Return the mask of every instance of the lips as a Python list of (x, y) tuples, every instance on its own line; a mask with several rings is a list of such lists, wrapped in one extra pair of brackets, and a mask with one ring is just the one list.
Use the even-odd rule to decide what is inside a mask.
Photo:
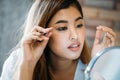
[(80, 48), (80, 43), (72, 43), (68, 48), (69, 50), (74, 51), (78, 51)]

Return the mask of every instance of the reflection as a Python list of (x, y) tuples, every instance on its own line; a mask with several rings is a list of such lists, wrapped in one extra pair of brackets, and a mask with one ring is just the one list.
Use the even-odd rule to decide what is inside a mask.
[(85, 71), (85, 80), (120, 80), (120, 75), (119, 77), (120, 71), (120, 61), (119, 63), (120, 59), (120, 46), (113, 46), (115, 47), (110, 47), (103, 50), (97, 53), (96, 56), (93, 57), (87, 67)]

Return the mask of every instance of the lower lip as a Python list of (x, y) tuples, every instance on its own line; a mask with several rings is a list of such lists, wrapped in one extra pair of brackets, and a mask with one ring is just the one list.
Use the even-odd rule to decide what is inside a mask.
[(78, 46), (73, 48), (71, 47), (67, 49), (70, 49), (72, 51), (76, 52), (77, 51), (80, 49), (80, 46)]

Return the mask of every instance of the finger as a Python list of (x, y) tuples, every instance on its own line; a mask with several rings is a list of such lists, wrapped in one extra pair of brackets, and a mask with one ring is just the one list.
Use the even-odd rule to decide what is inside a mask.
[[(47, 33), (46, 36), (41, 35), (41, 33), (37, 32), (33, 32), (34, 37), (35, 36), (38, 36), (38, 40), (41, 40), (41, 37), (42, 38), (46, 37), (49, 38), (52, 34), (52, 32)], [(39, 39), (39, 38), (40, 38), (40, 39)]]
[(43, 34), (47, 37), (50, 37), (49, 34), (50, 33), (52, 32), (53, 28), (54, 27), (49, 27), (51, 28), (47, 28), (45, 31), (45, 34)]
[(49, 32), (44, 35), (49, 38), (52, 34), (52, 32)]
[[(36, 41), (43, 42), (50, 39), (48, 38), (50, 37), (42, 36), (33, 36), (32, 39)], [(51, 34), (50, 33), (50, 35), (51, 35)]]
[(37, 31), (36, 27), (38, 26), (34, 26), (34, 28), (30, 31), (33, 32), (37, 32)]
[(111, 34), (107, 33), (106, 38), (107, 36), (110, 41), (110, 44), (108, 45), (114, 46), (115, 44), (115, 39)]
[(107, 41), (108, 37), (107, 39), (106, 35), (105, 33), (102, 43), (101, 41), (102, 47), (103, 48), (105, 48), (107, 45)]
[(41, 33), (37, 32), (32, 32), (32, 35), (37, 36), (41, 36)]
[(42, 36), (42, 40), (43, 39), (41, 43), (41, 45), (46, 46), (48, 42), (49, 38), (44, 36)]
[(113, 37), (111, 37), (111, 42), (112, 40), (111, 46), (114, 46), (115, 44), (115, 40), (117, 40)]
[(40, 40), (41, 42), (42, 38), (40, 38), (40, 33), (38, 32), (33, 32), (29, 34), (26, 38), (27, 41), (35, 41)]
[(37, 26), (36, 28), (38, 32), (42, 33), (46, 33), (52, 30), (52, 27), (48, 28), (45, 28), (47, 29)]
[(46, 29), (39, 26), (36, 26), (33, 31), (34, 32), (38, 32), (42, 34), (43, 35), (45, 35), (49, 32), (53, 30), (53, 27), (47, 28)]
[(110, 47), (111, 45), (111, 41), (108, 37), (106, 41), (106, 46), (104, 47)]
[(115, 39), (111, 34), (107, 33), (106, 33), (103, 40), (104, 47), (109, 47), (114, 45), (115, 43)]
[(46, 36), (50, 37), (52, 34), (52, 32), (51, 32)]
[(53, 27), (48, 28), (44, 29), (47, 31), (45, 32), (49, 32), (53, 30)]
[(100, 41), (101, 36), (102, 32), (99, 27), (97, 27), (97, 31), (96, 31), (94, 44), (98, 44)]
[(116, 33), (110, 28), (105, 26), (101, 26), (102, 30), (109, 33), (113, 36), (116, 37)]
[(37, 25), (36, 30), (41, 33), (45, 33), (45, 29), (39, 26), (38, 27)]
[(32, 32), (36, 32), (45, 33), (45, 29), (44, 28), (39, 26), (35, 26), (32, 30)]
[(37, 41), (41, 41), (39, 42), (43, 41), (43, 38), (42, 38), (38, 36), (32, 36), (32, 38), (31, 36), (32, 40)]

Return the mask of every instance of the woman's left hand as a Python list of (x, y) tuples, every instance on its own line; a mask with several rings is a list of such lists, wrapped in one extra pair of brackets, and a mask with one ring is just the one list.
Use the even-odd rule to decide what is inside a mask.
[[(92, 57), (98, 52), (104, 48), (110, 47), (115, 45), (116, 35), (116, 34), (111, 28), (104, 26), (98, 26), (97, 29), (95, 36), (94, 44), (93, 45), (91, 57)], [(105, 33), (103, 37), (102, 42), (101, 40), (102, 34)]]

